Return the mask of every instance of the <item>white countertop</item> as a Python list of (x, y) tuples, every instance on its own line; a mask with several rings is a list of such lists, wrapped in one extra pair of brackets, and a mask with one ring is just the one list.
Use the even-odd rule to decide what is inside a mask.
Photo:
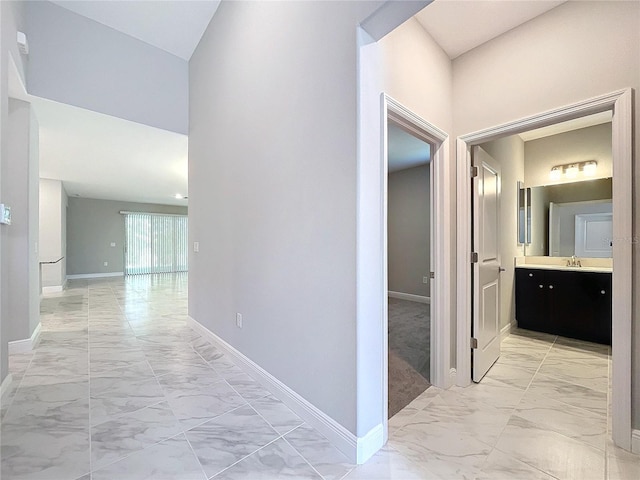
[(558, 265), (538, 264), (519, 264), (514, 268), (539, 269), (547, 270), (568, 271), (584, 272), (603, 273), (612, 273), (612, 267), (597, 267), (593, 266), (583, 267), (575, 267)]

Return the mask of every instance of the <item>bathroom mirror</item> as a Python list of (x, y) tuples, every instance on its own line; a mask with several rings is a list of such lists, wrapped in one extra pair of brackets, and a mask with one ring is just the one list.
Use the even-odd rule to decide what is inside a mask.
[(548, 256), (569, 257), (573, 255), (581, 257), (606, 258), (611, 257), (612, 217), (612, 178), (605, 178), (578, 182), (525, 188), (523, 195), (525, 214), (522, 223), (524, 224), (525, 256)]
[(518, 222), (518, 228), (517, 232), (518, 238), (518, 244), (527, 245), (531, 243), (531, 223), (530, 225), (531, 218), (530, 209), (531, 195), (531, 189), (524, 186), (524, 182), (518, 180), (517, 185), (517, 200)]

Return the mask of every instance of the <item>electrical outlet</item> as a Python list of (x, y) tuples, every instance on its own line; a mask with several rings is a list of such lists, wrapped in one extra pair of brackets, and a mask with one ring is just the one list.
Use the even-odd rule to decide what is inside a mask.
[(105, 261), (104, 264), (105, 267), (108, 266), (108, 262)]
[(193, 251), (197, 253), (198, 251), (199, 253), (199, 242), (194, 242), (193, 245)]
[(422, 279), (422, 283), (424, 284), (428, 284), (428, 280), (429, 280), (428, 276), (423, 276)]
[(242, 328), (243, 326), (243, 322), (242, 315), (241, 313), (237, 313), (236, 316), (236, 325), (238, 328)]

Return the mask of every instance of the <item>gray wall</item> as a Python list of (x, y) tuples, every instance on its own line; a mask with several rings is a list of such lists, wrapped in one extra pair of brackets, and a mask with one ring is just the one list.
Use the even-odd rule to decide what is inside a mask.
[[(5, 190), (2, 185), (4, 181), (4, 174), (2, 173), (9, 161), (8, 141), (9, 133), (8, 80), (8, 64), (10, 56), (16, 61), (19, 76), (24, 80), (26, 76), (26, 58), (20, 55), (16, 41), (16, 32), (19, 28), (23, 32), (25, 27), (24, 14), (25, 3), (19, 2), (1, 1), (0, 6), (0, 200), (5, 198)], [(0, 364), (0, 381), (4, 381), (8, 371), (8, 340), (10, 331), (9, 312), (9, 274), (8, 259), (4, 252), (4, 246), (8, 239), (9, 229), (5, 226), (0, 226)]]
[(499, 223), (500, 227), (499, 238), (501, 266), (506, 270), (500, 274), (500, 328), (504, 327), (515, 320), (515, 257), (523, 255), (523, 247), (517, 242), (517, 223), (518, 213), (517, 209), (518, 181), (524, 181), (524, 142), (517, 134), (480, 145), (483, 149), (499, 163), (501, 170), (501, 189)]
[[(130, 211), (156, 213), (187, 214), (187, 207), (114, 201), (73, 197), (69, 197), (67, 217), (67, 275), (107, 273), (119, 273), (124, 271), (124, 243), (125, 239), (124, 218), (119, 211)], [(110, 246), (111, 242), (116, 242), (115, 248)], [(104, 266), (105, 260), (109, 265)]]
[[(600, 95), (627, 87), (635, 88), (634, 132), (635, 140), (635, 172), (640, 170), (640, 97), (637, 93), (640, 83), (640, 7), (637, 2), (567, 2), (544, 14), (453, 60), (454, 75), (453, 90), (455, 135), (462, 135)], [(640, 352), (640, 309), (637, 302), (640, 297), (640, 270), (637, 266), (640, 242), (633, 245), (634, 278), (633, 287), (634, 337), (632, 341), (634, 352)], [(640, 223), (640, 176), (633, 179), (634, 199), (634, 237), (638, 236), (637, 227)], [(640, 381), (633, 383), (633, 415), (636, 428), (640, 426)], [(632, 379), (640, 378), (640, 355), (636, 354), (633, 360)]]
[(606, 178), (612, 176), (612, 131), (611, 122), (594, 126), (525, 142), (525, 180), (526, 186), (534, 186), (561, 183), (570, 183), (583, 178), (581, 174), (577, 179), (569, 179), (563, 178), (553, 182), (549, 177), (552, 166), (594, 160), (598, 162), (596, 173), (592, 178)]
[(188, 133), (188, 63), (184, 60), (155, 47), (49, 2), (33, 1), (28, 3), (28, 40), (30, 45), (28, 91), (34, 95), (148, 125), (184, 134)]
[(2, 193), (3, 201), (12, 208), (12, 225), (2, 227), (7, 233), (2, 244), (3, 268), (7, 268), (10, 282), (2, 288), (8, 292), (8, 305), (7, 316), (2, 320), (9, 323), (6, 341), (28, 339), (39, 322), (39, 275), (37, 249), (38, 231), (38, 126), (29, 103), (9, 98), (8, 159), (2, 166)]
[(388, 180), (388, 287), (391, 291), (430, 297), (429, 285), (422, 282), (423, 276), (429, 277), (430, 259), (430, 179), (429, 164), (391, 173)]
[[(189, 314), (350, 431), (356, 433), (356, 221), (356, 81), (357, 67), (355, 26), (380, 4), (365, 2), (222, 2), (190, 62), (190, 123), (189, 156), (190, 241), (200, 241), (200, 252), (190, 257)], [(235, 312), (244, 314), (243, 330), (235, 326)]]
[(55, 264), (43, 263), (41, 267), (41, 279), (43, 287), (58, 286), (62, 287), (66, 279), (66, 265), (67, 261), (66, 242), (66, 214), (68, 202), (67, 195), (61, 180), (39, 179), (40, 201), (39, 256), (41, 262), (54, 262), (64, 257)]

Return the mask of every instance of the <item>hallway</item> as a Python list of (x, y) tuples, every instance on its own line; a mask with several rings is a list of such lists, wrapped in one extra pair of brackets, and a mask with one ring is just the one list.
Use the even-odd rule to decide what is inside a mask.
[(40, 343), (33, 353), (10, 356), (13, 389), (7, 392), (2, 402), (2, 479), (89, 480), (140, 479), (272, 478), (277, 475), (298, 478), (341, 478), (352, 469), (340, 452), (243, 372), (233, 362), (187, 326), (187, 274), (165, 274), (71, 282), (64, 294), (43, 299), (41, 310), (42, 332)]
[(518, 330), (503, 342), (502, 357), (481, 383), (464, 389), (455, 386), (445, 391), (432, 386), (389, 421), (389, 443), (363, 466), (355, 467), (320, 435), (244, 373), (227, 357), (186, 325), (187, 276), (167, 274), (71, 282), (65, 293), (42, 301), (42, 336), (35, 352), (10, 356), (13, 387), (2, 399), (2, 479), (84, 480), (275, 479), (279, 478), (348, 480), (499, 479), (639, 479), (640, 459), (611, 445), (609, 429), (609, 347)]

